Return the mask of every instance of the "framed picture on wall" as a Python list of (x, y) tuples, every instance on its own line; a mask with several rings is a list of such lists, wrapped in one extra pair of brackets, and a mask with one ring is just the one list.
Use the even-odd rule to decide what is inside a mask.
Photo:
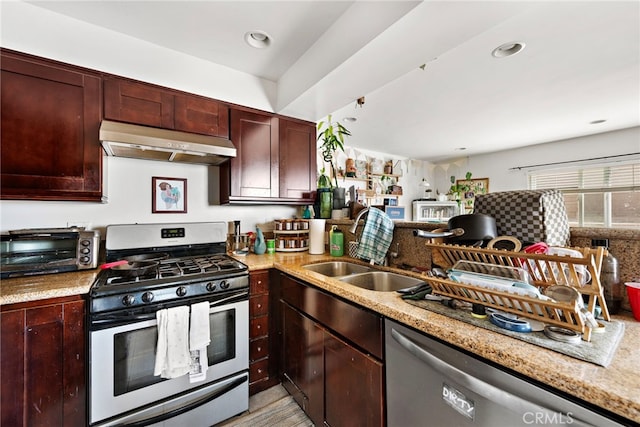
[(187, 213), (187, 179), (179, 178), (156, 177), (152, 177), (152, 213)]
[(476, 194), (487, 194), (489, 191), (489, 178), (481, 178), (477, 179), (460, 179), (456, 180), (456, 185), (463, 190), (460, 194), (463, 205), (465, 209), (465, 213), (473, 212), (473, 205)]

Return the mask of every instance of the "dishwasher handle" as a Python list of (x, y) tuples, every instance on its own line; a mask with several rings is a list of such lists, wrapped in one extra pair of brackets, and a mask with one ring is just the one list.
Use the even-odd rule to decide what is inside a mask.
[[(510, 408), (517, 412), (525, 413), (530, 412), (539, 412), (543, 411), (551, 415), (558, 413), (560, 411), (554, 411), (499, 388), (475, 377), (453, 366), (430, 353), (413, 340), (395, 329), (391, 327), (391, 334), (395, 341), (412, 354), (433, 369), (451, 378), (472, 391), (492, 401), (501, 406)], [(577, 419), (572, 416), (572, 426), (593, 426)]]

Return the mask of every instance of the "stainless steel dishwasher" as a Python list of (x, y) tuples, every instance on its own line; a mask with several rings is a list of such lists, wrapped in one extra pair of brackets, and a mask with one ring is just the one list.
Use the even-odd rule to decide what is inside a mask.
[(481, 426), (502, 427), (551, 425), (566, 426), (596, 426), (600, 427), (627, 425), (623, 420), (615, 421), (567, 399), (555, 393), (526, 381), (488, 363), (391, 320), (385, 319), (386, 356), (387, 414), (389, 427), (440, 426)]

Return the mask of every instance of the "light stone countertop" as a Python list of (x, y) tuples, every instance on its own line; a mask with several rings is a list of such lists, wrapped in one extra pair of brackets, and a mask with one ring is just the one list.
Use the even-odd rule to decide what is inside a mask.
[[(618, 320), (625, 322), (625, 334), (609, 367), (605, 368), (576, 359), (435, 313), (406, 303), (394, 292), (376, 292), (355, 287), (302, 268), (304, 264), (337, 259), (327, 255), (310, 255), (306, 252), (296, 253), (278, 253), (271, 255), (252, 255), (235, 257), (245, 263), (252, 271), (275, 268), (332, 293), (417, 329), (544, 384), (605, 409), (640, 424), (640, 322), (636, 322), (631, 316), (613, 316)], [(87, 293), (98, 271), (94, 270), (87, 272), (65, 273), (4, 280), (0, 281), (0, 305), (4, 305)]]
[[(612, 316), (626, 323), (624, 336), (608, 368), (575, 359), (556, 352), (450, 318), (406, 303), (394, 292), (376, 292), (352, 286), (302, 268), (303, 264), (338, 259), (325, 255), (310, 255), (306, 253), (295, 255), (277, 253), (273, 255), (251, 256), (237, 258), (249, 266), (251, 270), (275, 268), (332, 293), (417, 329), (547, 385), (620, 415), (640, 424), (640, 322), (636, 322), (631, 316)], [(351, 258), (344, 257), (349, 261), (355, 261)]]

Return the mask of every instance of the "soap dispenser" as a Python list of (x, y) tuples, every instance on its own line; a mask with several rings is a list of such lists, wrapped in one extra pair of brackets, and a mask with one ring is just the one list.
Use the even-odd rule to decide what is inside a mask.
[(258, 255), (264, 254), (266, 251), (266, 244), (263, 233), (259, 227), (256, 227), (256, 238), (254, 246), (254, 253)]

